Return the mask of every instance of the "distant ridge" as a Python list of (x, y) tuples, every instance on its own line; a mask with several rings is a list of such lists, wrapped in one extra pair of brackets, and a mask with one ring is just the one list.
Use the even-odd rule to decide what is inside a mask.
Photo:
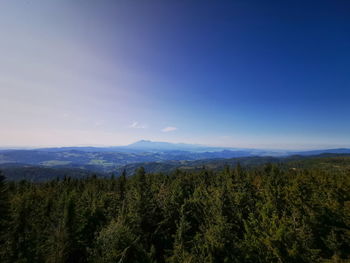
[(86, 152), (102, 152), (106, 153), (110, 152), (119, 153), (133, 153), (148, 152), (152, 153), (163, 152), (187, 152), (187, 154), (194, 153), (206, 153), (220, 152), (220, 157), (224, 156), (226, 153), (230, 155), (235, 152), (237, 156), (283, 156), (300, 155), (304, 156), (324, 154), (350, 154), (350, 148), (319, 149), (315, 150), (302, 150), (298, 151), (278, 149), (280, 150), (267, 149), (245, 148), (223, 147), (209, 146), (197, 144), (175, 143), (147, 140), (143, 139), (124, 146), (107, 146), (103, 147), (87, 146), (79, 146), (40, 148), (23, 148), (19, 147), (13, 148), (12, 147), (8, 148), (4, 147), (0, 148), (0, 153), (13, 152), (65, 152), (69, 151)]
[(350, 149), (348, 148), (337, 148), (333, 149), (324, 149), (316, 150), (306, 151), (294, 152), (290, 154), (295, 154), (307, 156), (312, 155), (329, 154), (348, 154), (350, 153)]
[(125, 148), (133, 149), (146, 150), (152, 150), (150, 151), (157, 150), (174, 151), (178, 150), (183, 151), (209, 151), (222, 150), (226, 148), (222, 147), (212, 147), (194, 144), (178, 143), (161, 142), (146, 140), (140, 140), (136, 142), (125, 146)]
[(141, 140), (126, 146), (102, 147), (65, 147), (17, 150), (10, 149), (4, 150), (0, 150), (0, 169), (9, 166), (21, 167), (30, 166), (36, 166), (54, 168), (79, 169), (101, 172), (111, 172), (124, 166), (133, 167), (137, 164), (144, 163), (152, 163), (152, 167), (156, 162), (158, 166), (165, 167), (184, 162), (197, 162), (200, 164), (205, 160), (210, 160), (215, 163), (220, 159), (225, 161), (231, 158), (255, 158), (262, 157), (258, 160), (268, 160), (271, 158), (283, 159), (287, 157), (300, 158), (319, 155), (325, 157), (335, 155), (350, 155), (350, 148), (325, 149), (306, 151), (269, 150), (259, 149), (246, 149), (204, 146), (193, 144), (162, 142), (157, 142), (146, 140)]

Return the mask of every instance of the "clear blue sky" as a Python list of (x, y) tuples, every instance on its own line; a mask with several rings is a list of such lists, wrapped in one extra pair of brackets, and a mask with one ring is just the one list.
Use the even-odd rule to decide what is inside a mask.
[(97, 1), (93, 0), (19, 1), (8, 0), (0, 2), (0, 124), (0, 146), (96, 145), (122, 145), (141, 139), (229, 146), (263, 148), (297, 148), (350, 147), (350, 2), (345, 0), (323, 1), (151, 1)]

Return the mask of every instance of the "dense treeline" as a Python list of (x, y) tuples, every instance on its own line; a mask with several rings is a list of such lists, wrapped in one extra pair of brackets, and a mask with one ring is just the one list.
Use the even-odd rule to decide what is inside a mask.
[(316, 169), (294, 169), (272, 165), (246, 170), (238, 165), (234, 168), (226, 167), (221, 173), (203, 169), (198, 172), (187, 172), (177, 171), (169, 176), (158, 174), (147, 174), (143, 168), (139, 168), (134, 176), (126, 178), (125, 174), (117, 178), (104, 178), (92, 177), (84, 179), (67, 178), (43, 183), (17, 182), (7, 182), (0, 176), (0, 262), (170, 262), (174, 263), (187, 262), (319, 262), (326, 260), (337, 262), (350, 258), (350, 174), (348, 170), (324, 171)]
[(56, 168), (37, 166), (26, 166), (7, 165), (5, 166), (0, 166), (0, 170), (5, 174), (7, 178), (11, 179), (11, 181), (17, 181), (24, 180), (32, 182), (42, 182), (50, 180), (53, 178), (57, 178), (62, 179), (65, 177), (69, 177), (78, 179), (79, 178), (85, 178), (89, 176), (93, 173), (100, 177), (107, 176), (107, 173), (100, 173), (93, 171), (74, 168)]

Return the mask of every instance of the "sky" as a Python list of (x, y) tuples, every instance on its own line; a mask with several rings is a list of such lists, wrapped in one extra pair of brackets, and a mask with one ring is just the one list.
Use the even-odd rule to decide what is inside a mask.
[(345, 0), (243, 1), (171, 1), (151, 0), (147, 1), (89, 0), (3, 0), (0, 4), (0, 147), (78, 146), (83, 145), (102, 146), (125, 145), (141, 139), (235, 147), (290, 149), (305, 149), (350, 147), (350, 2)]

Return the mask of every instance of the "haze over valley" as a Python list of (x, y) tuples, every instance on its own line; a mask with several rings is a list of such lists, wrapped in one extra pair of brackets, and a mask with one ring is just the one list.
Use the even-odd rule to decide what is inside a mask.
[[(52, 179), (57, 175), (56, 171), (51, 177), (45, 168), (64, 169), (75, 169), (87, 176), (92, 173), (98, 173), (107, 177), (111, 174), (120, 175), (125, 168), (130, 176), (140, 166), (149, 167), (148, 172), (162, 172), (169, 174), (176, 169), (185, 168), (198, 168), (203, 167), (207, 164), (216, 162), (220, 164), (218, 167), (223, 167), (225, 163), (233, 165), (237, 163), (258, 164), (262, 164), (268, 162), (273, 162), (277, 163), (292, 159), (302, 159), (306, 157), (325, 156), (350, 156), (350, 149), (343, 148), (333, 149), (323, 149), (308, 151), (274, 150), (252, 149), (243, 149), (219, 147), (210, 147), (201, 145), (181, 144), (175, 144), (164, 142), (155, 142), (142, 140), (126, 146), (102, 147), (71, 147), (49, 148), (27, 149), (8, 149), (0, 150), (0, 169), (9, 170), (14, 170), (18, 169), (23, 173), (21, 177), (16, 176), (16, 180), (25, 178), (36, 180), (36, 176), (33, 176), (33, 169), (37, 171), (41, 178), (47, 180)], [(41, 176), (41, 169), (47, 175)]]

